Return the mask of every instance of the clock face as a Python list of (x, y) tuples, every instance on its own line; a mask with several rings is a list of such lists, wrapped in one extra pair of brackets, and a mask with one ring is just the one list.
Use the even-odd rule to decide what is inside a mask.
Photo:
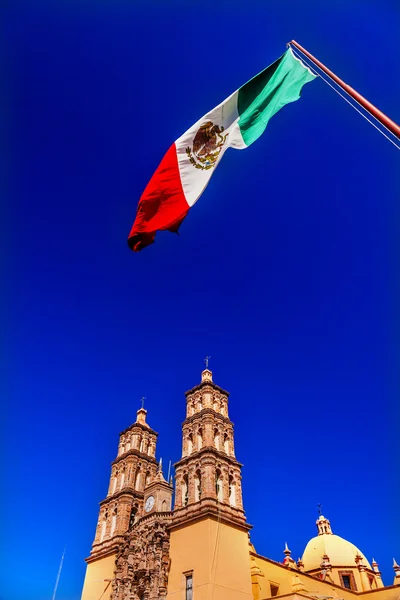
[(153, 496), (149, 496), (146, 501), (145, 506), (145, 510), (146, 512), (150, 512), (152, 510), (155, 501)]

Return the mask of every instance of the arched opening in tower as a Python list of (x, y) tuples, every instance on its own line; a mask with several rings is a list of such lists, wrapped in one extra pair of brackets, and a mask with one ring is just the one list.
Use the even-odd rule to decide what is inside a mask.
[(199, 502), (201, 499), (201, 475), (200, 471), (196, 471), (194, 485), (195, 483), (195, 502)]

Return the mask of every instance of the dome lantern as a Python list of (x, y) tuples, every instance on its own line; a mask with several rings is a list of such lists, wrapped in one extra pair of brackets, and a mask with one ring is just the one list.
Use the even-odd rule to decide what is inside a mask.
[(316, 522), (317, 527), (318, 531), (318, 535), (331, 534), (332, 534), (331, 525), (330, 526), (330, 521), (327, 519), (322, 515), (320, 515)]

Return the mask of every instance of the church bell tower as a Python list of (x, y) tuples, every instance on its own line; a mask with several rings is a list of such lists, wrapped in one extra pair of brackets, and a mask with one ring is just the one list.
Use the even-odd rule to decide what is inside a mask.
[(228, 401), (229, 393), (214, 383), (206, 358), (206, 368), (201, 375), (201, 382), (186, 393), (186, 417), (182, 426), (182, 457), (175, 465), (175, 502), (170, 529), (170, 565), (167, 600), (173, 600), (178, 597), (205, 600), (211, 597), (233, 600), (253, 600), (249, 548), (249, 531), (251, 527), (246, 521), (242, 502), (241, 465), (235, 457), (233, 424), (228, 416)]
[(125, 535), (144, 514), (144, 507), (145, 491), (150, 482), (157, 478), (158, 465), (155, 457), (156, 451), (157, 434), (146, 422), (147, 411), (142, 407), (137, 412), (137, 420), (120, 434), (117, 456), (111, 466), (111, 473), (107, 497), (101, 502), (95, 536), (90, 555), (86, 560), (87, 568), (82, 596), (82, 600), (90, 600), (101, 595), (107, 587), (107, 593), (103, 596), (103, 600), (109, 600), (111, 589), (109, 583), (113, 580), (116, 556)]
[(175, 464), (176, 484), (174, 515), (174, 523), (186, 522), (203, 515), (212, 515), (245, 528), (246, 521), (243, 508), (241, 482), (241, 464), (235, 459), (233, 425), (228, 416), (228, 401), (229, 393), (214, 383), (212, 379), (212, 372), (207, 368), (201, 373), (201, 383), (186, 393), (186, 418), (182, 427), (182, 458)]

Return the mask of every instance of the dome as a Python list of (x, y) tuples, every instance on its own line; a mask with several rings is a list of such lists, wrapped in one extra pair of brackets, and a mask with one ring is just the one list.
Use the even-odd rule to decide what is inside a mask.
[(371, 565), (361, 551), (353, 544), (339, 536), (336, 535), (331, 532), (329, 521), (321, 515), (317, 522), (319, 535), (311, 539), (308, 543), (303, 554), (302, 560), (304, 564), (304, 571), (309, 571), (320, 568), (323, 555), (329, 556), (329, 562), (332, 567), (356, 567), (355, 558), (357, 554), (361, 556), (363, 564), (369, 569), (371, 569)]

